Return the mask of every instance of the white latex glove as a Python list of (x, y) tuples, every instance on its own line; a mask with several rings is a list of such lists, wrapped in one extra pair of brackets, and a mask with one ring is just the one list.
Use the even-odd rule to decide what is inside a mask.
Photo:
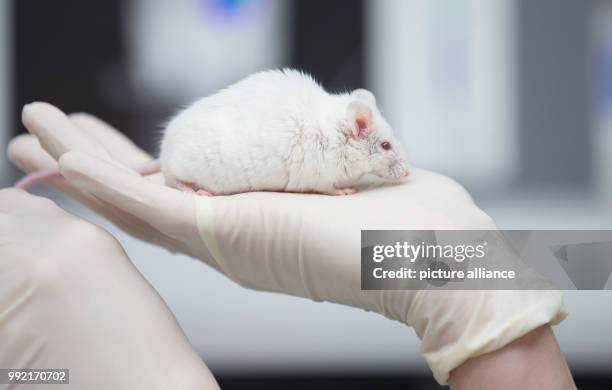
[(266, 193), (249, 193), (230, 196), (200, 197), (186, 194), (160, 185), (159, 178), (147, 179), (141, 177), (121, 164), (142, 158), (142, 154), (124, 138), (116, 148), (109, 141), (118, 139), (117, 133), (95, 119), (81, 115), (70, 120), (54, 107), (39, 103), (24, 107), (23, 120), (28, 130), (40, 140), (48, 155), (41, 151), (33, 138), (22, 137), (13, 143), (9, 155), (25, 171), (47, 168), (57, 162), (67, 182), (57, 181), (53, 184), (95, 209), (128, 231), (140, 237), (202, 259), (242, 285), (261, 290), (273, 291), (344, 304), (376, 312), (414, 327), (422, 342), (421, 351), (439, 383), (446, 383), (450, 371), (469, 358), (498, 349), (541, 325), (560, 321), (564, 316), (561, 293), (557, 291), (362, 291), (360, 287), (360, 229), (367, 229), (495, 229), (493, 221), (476, 206), (464, 188), (447, 178), (427, 171), (415, 170), (410, 182), (402, 185), (371, 188), (350, 196), (338, 197), (310, 194)]
[[(168, 307), (132, 264), (117, 241), (104, 230), (65, 212), (48, 199), (32, 196), (20, 190), (0, 189), (0, 368), (69, 369), (70, 385), (61, 388), (102, 390), (113, 389), (217, 389), (218, 385), (198, 355), (194, 352)], [(46, 385), (23, 385), (16, 388), (46, 388)], [(15, 388), (0, 384), (0, 389)]]

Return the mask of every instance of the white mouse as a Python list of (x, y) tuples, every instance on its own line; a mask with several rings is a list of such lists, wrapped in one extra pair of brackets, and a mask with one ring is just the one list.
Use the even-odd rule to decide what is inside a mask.
[[(205, 195), (217, 195), (256, 191), (313, 192), (334, 195), (344, 195), (356, 192), (356, 185), (365, 174), (373, 174), (387, 181), (400, 182), (409, 175), (410, 169), (401, 146), (394, 136), (391, 128), (379, 112), (374, 95), (367, 90), (358, 89), (350, 93), (332, 94), (326, 92), (311, 76), (295, 70), (283, 69), (256, 73), (215, 94), (202, 98), (180, 112), (170, 121), (163, 134), (159, 164), (168, 186)], [(17, 184), (22, 188), (27, 188), (49, 177), (58, 175), (57, 171), (31, 174)], [(156, 170), (155, 163), (133, 168), (144, 174), (149, 174)]]
[(401, 146), (394, 136), (391, 128), (377, 109), (374, 94), (361, 88), (350, 93), (328, 94), (311, 76), (295, 70), (284, 69), (256, 73), (215, 94), (199, 100), (172, 119), (165, 130), (161, 146), (160, 165), (168, 185), (217, 195), (254, 191), (314, 192), (335, 195), (354, 193), (357, 182), (368, 172), (390, 181), (399, 181), (409, 175), (409, 168)]

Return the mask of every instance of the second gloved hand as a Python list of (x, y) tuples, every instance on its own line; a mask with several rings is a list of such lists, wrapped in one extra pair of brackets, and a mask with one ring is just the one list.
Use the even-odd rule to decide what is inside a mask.
[[(0, 367), (14, 369), (69, 369), (66, 379), (70, 383), (61, 385), (61, 389), (116, 390), (149, 389), (219, 389), (216, 381), (189, 343), (168, 307), (133, 265), (117, 241), (106, 231), (66, 212), (47, 199), (34, 196), (17, 189), (0, 189)], [(7, 385), (4, 381), (0, 389), (18, 389), (45, 388), (44, 384)]]

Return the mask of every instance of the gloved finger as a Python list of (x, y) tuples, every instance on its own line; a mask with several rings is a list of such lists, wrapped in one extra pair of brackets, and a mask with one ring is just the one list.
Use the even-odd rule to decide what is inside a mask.
[(8, 149), (8, 159), (12, 162), (21, 170), (25, 172), (30, 172), (57, 168), (57, 162), (41, 147), (37, 138), (29, 134), (22, 134), (12, 139), (9, 144)]
[[(59, 169), (57, 163), (41, 146), (37, 138), (29, 134), (23, 134), (16, 137), (9, 143), (8, 152), (9, 159), (21, 170), (28, 173), (37, 171)], [(47, 179), (48, 184), (59, 189), (73, 197), (75, 189), (70, 188), (63, 179)], [(133, 161), (148, 158), (147, 154), (139, 149), (135, 146), (133, 146), (135, 153), (131, 153), (131, 155), (123, 154), (125, 160), (129, 159)], [(163, 175), (159, 174), (147, 176), (147, 180), (160, 184), (164, 183)], [(131, 166), (136, 166), (139, 164), (131, 164)], [(124, 151), (128, 148), (124, 146)], [(82, 198), (77, 199), (82, 202)]]
[[(129, 166), (133, 166), (145, 162), (150, 161), (152, 157), (134, 144), (126, 137), (115, 129), (96, 118), (90, 115), (82, 113), (72, 114), (68, 116), (77, 127), (94, 138), (107, 150), (112, 151), (112, 158)], [(8, 153), (9, 159), (21, 169), (27, 172), (44, 169), (58, 168), (56, 162), (41, 146), (37, 138), (29, 134), (23, 134), (14, 138), (10, 143), (8, 149)]]
[(75, 113), (67, 115), (76, 126), (98, 141), (112, 156), (116, 160), (129, 166), (135, 165), (149, 161), (153, 158), (147, 153), (135, 145), (131, 140), (118, 130), (96, 117), (86, 113)]
[(63, 176), (75, 186), (85, 191), (98, 199), (147, 224), (169, 237), (180, 237), (190, 239), (199, 237), (195, 225), (195, 207), (192, 194), (184, 193), (168, 187), (155, 184), (143, 178), (130, 170), (94, 156), (79, 152), (67, 152), (59, 160), (60, 170)]
[(110, 160), (110, 156), (101, 144), (86, 133), (79, 130), (75, 124), (59, 109), (47, 103), (39, 102), (35, 102), (24, 106), (22, 113), (22, 122), (31, 134), (37, 137), (42, 147), (56, 160), (63, 154), (71, 150), (77, 150), (98, 156), (103, 159)]

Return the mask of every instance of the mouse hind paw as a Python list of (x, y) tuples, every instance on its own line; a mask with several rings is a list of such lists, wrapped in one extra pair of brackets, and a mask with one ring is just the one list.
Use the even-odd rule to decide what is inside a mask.
[(197, 188), (194, 183), (189, 183), (181, 181), (176, 181), (173, 185), (173, 187), (181, 191), (186, 193), (195, 194), (201, 196), (213, 196), (213, 194), (205, 189)]
[(337, 189), (335, 188), (329, 191), (323, 193), (329, 195), (334, 196), (338, 196), (349, 195), (353, 194), (357, 192), (357, 189), (352, 187), (346, 187), (348, 188)]

